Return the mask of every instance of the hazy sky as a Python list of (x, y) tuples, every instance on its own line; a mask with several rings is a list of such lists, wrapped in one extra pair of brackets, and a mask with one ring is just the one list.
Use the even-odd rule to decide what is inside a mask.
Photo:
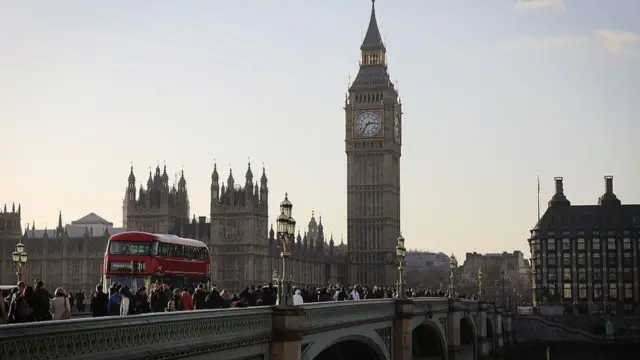
[[(2, 140), (0, 201), (22, 203), (23, 223), (35, 221), (37, 228), (55, 226), (59, 208), (68, 222), (93, 211), (119, 225), (130, 162), (134, 163), (137, 179), (146, 182), (149, 167), (166, 162), (172, 175), (184, 167), (193, 215), (208, 215), (214, 158), (225, 181), (231, 163), (237, 183), (243, 181), (249, 157), (255, 174), (265, 164), (269, 181), (272, 219), (285, 192), (289, 193), (299, 225), (308, 222), (312, 210), (321, 215), (326, 230), (338, 240), (346, 230), (346, 156), (344, 150), (344, 98), (349, 76), (357, 73), (360, 43), (369, 19), (370, 0), (304, 1), (296, 0), (178, 1), (82, 0), (32, 1), (0, 0), (0, 135)], [(604, 174), (615, 175), (615, 191), (623, 203), (640, 203), (640, 166), (638, 140), (640, 129), (640, 0), (482, 0), (378, 0), (376, 4), (379, 25), (386, 42), (391, 76), (397, 80), (404, 107), (402, 174), (402, 229), (410, 247), (457, 253), (527, 249), (526, 238), (536, 219), (536, 175), (540, 174), (542, 210), (553, 193), (553, 176), (565, 176), (565, 193), (574, 204), (594, 204), (604, 189)]]

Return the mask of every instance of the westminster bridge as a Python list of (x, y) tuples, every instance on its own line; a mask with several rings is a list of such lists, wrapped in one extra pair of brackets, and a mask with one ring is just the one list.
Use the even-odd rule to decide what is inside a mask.
[(0, 328), (0, 358), (4, 360), (75, 359), (105, 360), (110, 359), (133, 359), (302, 360), (406, 360), (411, 359), (476, 360), (490, 357), (509, 344), (513, 336), (511, 331), (512, 319), (490, 304), (470, 300), (436, 297), (432, 298), (362, 300), (316, 303), (291, 307), (257, 307), (158, 313), (118, 317), (90, 318), (7, 325)]

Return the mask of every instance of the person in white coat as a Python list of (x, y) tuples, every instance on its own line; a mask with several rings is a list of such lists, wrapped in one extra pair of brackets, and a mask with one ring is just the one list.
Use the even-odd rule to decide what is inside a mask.
[(360, 300), (360, 296), (359, 293), (356, 288), (354, 288), (351, 293), (350, 295), (351, 295), (352, 300)]
[(127, 287), (126, 286), (122, 288), (121, 287), (120, 292), (119, 292), (121, 296), (120, 313), (121, 316), (125, 316), (128, 315), (130, 306), (130, 298), (129, 300), (130, 293)]
[(71, 308), (68, 297), (65, 292), (64, 288), (57, 288), (55, 291), (55, 296), (53, 300), (51, 300), (51, 312), (53, 320), (62, 320), (71, 318)]
[(298, 289), (296, 289), (293, 297), (293, 301), (294, 305), (301, 305), (304, 303), (303, 299), (301, 295), (301, 291)]

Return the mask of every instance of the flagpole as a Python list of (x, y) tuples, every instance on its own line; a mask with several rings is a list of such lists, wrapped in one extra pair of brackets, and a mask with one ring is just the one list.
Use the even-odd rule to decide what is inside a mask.
[(539, 174), (537, 177), (537, 211), (538, 223), (540, 220), (540, 183)]

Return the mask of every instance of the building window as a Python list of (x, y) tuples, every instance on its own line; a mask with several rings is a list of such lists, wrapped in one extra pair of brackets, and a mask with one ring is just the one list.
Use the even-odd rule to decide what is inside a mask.
[(633, 285), (629, 283), (625, 283), (624, 286), (624, 298), (627, 299), (632, 299), (633, 297)]
[(555, 271), (551, 271), (549, 272), (548, 273), (548, 280), (551, 281), (556, 281), (556, 273)]
[(624, 252), (623, 255), (623, 266), (626, 267), (632, 267), (633, 262), (632, 255), (630, 252)]
[(625, 238), (624, 240), (623, 238), (623, 249), (626, 250), (631, 250), (631, 240), (629, 238)]
[(586, 254), (584, 253), (579, 253), (577, 257), (577, 261), (578, 265), (582, 266), (586, 265)]
[(612, 300), (617, 300), (618, 298), (618, 292), (617, 283), (611, 283), (607, 286), (609, 286), (609, 299)]
[(534, 240), (533, 243), (533, 249), (536, 251), (540, 251), (540, 240)]
[(610, 267), (617, 267), (617, 254), (612, 252), (611, 252), (607, 254), (607, 266)]
[(570, 241), (570, 239), (563, 239), (562, 242), (562, 246), (563, 250), (571, 250)]
[(598, 299), (602, 297), (602, 285), (600, 284), (594, 284), (593, 289), (593, 295), (594, 299)]
[(594, 268), (593, 271), (593, 281), (602, 281), (602, 269), (600, 268)]
[(538, 256), (536, 259), (535, 257), (535, 265), (540, 266), (541, 264), (541, 260)]
[(584, 268), (580, 268), (578, 269), (579, 273), (579, 281), (586, 281), (587, 279), (586, 269)]
[(547, 250), (550, 251), (555, 251), (555, 239), (548, 239), (547, 242)]
[(553, 254), (553, 256), (548, 257), (547, 260), (547, 264), (550, 265), (554, 266), (557, 265), (556, 258), (555, 254)]
[(601, 259), (601, 254), (599, 253), (593, 253), (592, 256), (592, 261), (594, 266), (596, 265), (600, 265), (602, 264)]
[(623, 268), (623, 280), (628, 281), (632, 281), (633, 279), (632, 273), (632, 269), (630, 268)]
[(541, 281), (541, 273), (536, 273), (536, 279), (537, 281)]
[(610, 250), (616, 250), (616, 240), (613, 238), (609, 238), (607, 242), (607, 249)]
[(600, 240), (599, 238), (595, 238), (593, 239), (592, 240), (592, 249), (595, 250), (599, 250), (601, 249), (600, 244)]
[(614, 281), (613, 282), (617, 281), (617, 271), (616, 273), (615, 269), (610, 269), (610, 271), (608, 273), (608, 281), (610, 282)]
[(564, 283), (563, 286), (563, 296), (565, 299), (569, 299), (572, 298), (572, 287), (571, 283)]
[(571, 261), (570, 254), (568, 253), (564, 253), (563, 256), (563, 266), (568, 267), (566, 266), (571, 266)]
[(563, 270), (563, 280), (568, 281), (570, 281), (572, 279), (571, 274), (571, 269), (565, 268)]
[(587, 296), (587, 288), (586, 284), (579, 284), (579, 298), (582, 300), (586, 300)]
[(577, 246), (578, 250), (585, 250), (585, 239), (581, 239), (583, 238), (577, 240)]

